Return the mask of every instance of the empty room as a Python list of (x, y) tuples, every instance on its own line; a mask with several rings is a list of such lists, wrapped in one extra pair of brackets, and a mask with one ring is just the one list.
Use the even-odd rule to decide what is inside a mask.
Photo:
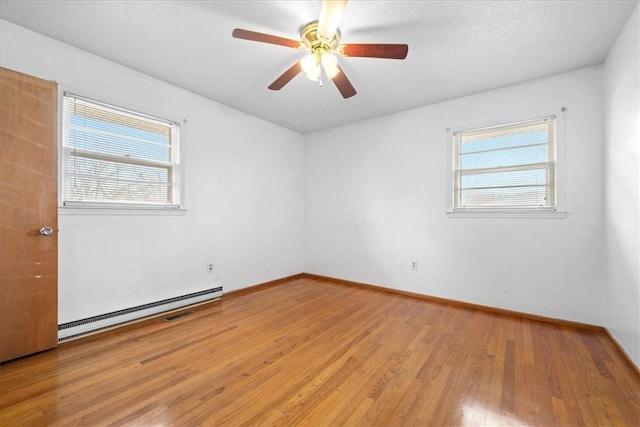
[(637, 0), (554, 1), (262, 0), (0, 0), (0, 426), (499, 426), (640, 426), (640, 7)]

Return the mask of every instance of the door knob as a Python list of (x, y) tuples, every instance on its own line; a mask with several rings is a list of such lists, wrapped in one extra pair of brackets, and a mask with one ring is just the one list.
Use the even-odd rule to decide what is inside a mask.
[(52, 235), (54, 231), (53, 228), (49, 227), (43, 227), (39, 230), (41, 235), (46, 236)]

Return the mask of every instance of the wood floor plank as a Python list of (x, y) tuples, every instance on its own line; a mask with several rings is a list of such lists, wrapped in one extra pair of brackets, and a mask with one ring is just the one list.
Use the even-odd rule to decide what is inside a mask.
[(603, 331), (575, 328), (418, 299), (316, 278), (297, 277), (273, 286), (225, 297), (221, 301), (193, 308), (194, 314), (167, 323), (161, 318), (62, 345), (53, 350), (0, 365), (0, 425), (21, 426), (50, 425), (54, 426), (249, 425), (335, 426), (458, 425), (490, 426), (497, 425), (640, 425), (640, 380)]

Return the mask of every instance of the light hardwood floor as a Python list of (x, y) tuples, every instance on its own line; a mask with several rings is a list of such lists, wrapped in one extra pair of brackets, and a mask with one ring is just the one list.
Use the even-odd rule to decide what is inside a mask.
[(222, 301), (195, 308), (195, 313), (169, 322), (158, 319), (59, 346), (53, 350), (0, 365), (0, 426), (82, 425), (87, 426), (118, 425), (150, 426), (321, 425), (393, 426), (398, 425), (508, 425), (553, 426), (640, 425), (640, 380), (603, 332), (556, 325), (453, 306), (312, 278), (299, 278), (251, 292), (225, 297)]

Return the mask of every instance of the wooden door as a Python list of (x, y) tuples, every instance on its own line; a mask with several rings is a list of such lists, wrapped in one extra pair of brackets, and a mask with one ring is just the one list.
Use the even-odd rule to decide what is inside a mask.
[(57, 106), (57, 84), (0, 67), (0, 362), (54, 347), (57, 343)]

